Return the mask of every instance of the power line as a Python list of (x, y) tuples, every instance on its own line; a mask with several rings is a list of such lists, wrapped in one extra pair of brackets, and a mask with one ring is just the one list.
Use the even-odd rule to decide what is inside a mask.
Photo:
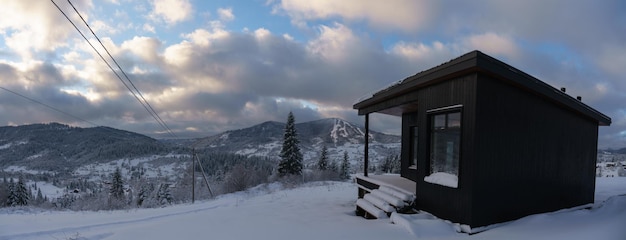
[(76, 119), (90, 124), (96, 127), (100, 126), (99, 125), (90, 121), (84, 119), (61, 110), (44, 103), (35, 99), (26, 96), (16, 92), (0, 86), (0, 89), (2, 89), (13, 94), (31, 101), (58, 112)]
[(159, 122), (170, 134), (174, 135), (171, 130), (154, 109), (144, 97), (143, 95), (131, 80), (120, 65), (118, 63), (105, 46), (97, 35), (89, 25), (83, 17), (81, 13), (75, 7), (70, 0), (67, 0), (71, 6), (78, 15), (82, 21), (87, 27), (103, 48), (108, 55), (113, 61), (118, 68), (122, 73), (126, 79), (131, 85), (139, 95), (143, 101), (154, 114), (158, 118), (157, 122)]
[[(137, 95), (128, 85), (103, 56), (88, 39), (76, 25), (62, 9), (52, 0), (51, 1), (55, 6), (72, 25), (79, 33), (98, 55), (115, 75), (124, 85), (151, 116), (172, 136), (177, 137), (158, 115), (151, 106), (149, 107), (145, 105), (149, 103), (143, 97), (145, 104)], [(117, 63), (99, 39), (98, 40), (105, 50), (113, 60), (117, 65)], [(118, 68), (126, 75), (121, 68), (118, 63)], [(83, 17), (77, 12), (84, 23)], [(87, 25), (90, 30), (93, 34), (93, 30)], [(133, 88), (138, 89), (134, 85), (133, 83)], [(132, 83), (127, 76), (128, 81)], [(139, 90), (136, 91), (140, 94)]]

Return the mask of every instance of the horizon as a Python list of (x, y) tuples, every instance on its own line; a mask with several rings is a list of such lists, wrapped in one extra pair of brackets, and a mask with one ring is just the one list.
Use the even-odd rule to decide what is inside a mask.
[[(241, 128), (233, 129), (229, 129), (219, 132), (205, 136), (195, 137), (181, 137), (177, 138), (167, 137), (156, 137), (137, 132), (132, 131), (118, 128), (110, 126), (93, 126), (85, 127), (63, 123), (57, 122), (49, 122), (31, 123), (27, 123), (20, 125), (10, 125), (0, 126), (1, 127), (15, 127), (35, 125), (57, 124), (64, 125), (69, 127), (86, 128), (94, 128), (105, 127), (114, 129), (118, 130), (131, 132), (159, 140), (179, 140), (194, 139), (205, 138), (218, 135), (226, 132), (246, 129), (269, 122), (273, 122), (281, 124), (285, 124), (285, 122), (278, 121), (272, 120), (265, 121)], [(365, 128), (362, 124), (351, 122), (344, 119), (333, 117), (328, 118), (324, 118), (318, 119), (302, 122), (296, 121), (295, 123), (296, 125), (319, 121), (328, 120), (334, 120), (336, 119), (344, 121), (354, 125), (360, 128)], [(384, 134), (396, 136), (401, 136), (398, 134), (386, 133), (372, 129), (370, 131), (376, 132)]]

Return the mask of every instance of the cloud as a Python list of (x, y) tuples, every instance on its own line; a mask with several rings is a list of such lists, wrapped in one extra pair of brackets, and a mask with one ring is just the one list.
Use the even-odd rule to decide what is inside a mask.
[(400, 0), (384, 1), (370, 1), (348, 0), (341, 1), (325, 0), (316, 1), (298, 0), (283, 0), (275, 5), (276, 11), (284, 11), (291, 17), (294, 23), (302, 25), (302, 22), (312, 20), (340, 18), (350, 22), (359, 21), (364, 21), (368, 23), (372, 26), (379, 29), (396, 29), (407, 32), (414, 32), (422, 29), (427, 26), (432, 15), (437, 14), (438, 9), (436, 4), (433, 4), (429, 1)]
[[(0, 9), (0, 33), (4, 33), (4, 41), (8, 47), (19, 55), (22, 59), (34, 59), (33, 53), (41, 51), (50, 52), (58, 48), (67, 45), (66, 39), (76, 30), (68, 26), (68, 22), (58, 10), (50, 3), (46, 2), (45, 4), (36, 0), (12, 0), (8, 1), (3, 1), (3, 5)], [(75, 6), (79, 9), (86, 11), (85, 16), (87, 17), (92, 6), (91, 1), (76, 1)], [(58, 3), (63, 11), (68, 12), (73, 11), (69, 5), (64, 3)], [(74, 21), (80, 21), (80, 19), (71, 15)]]
[(218, 8), (217, 12), (220, 20), (224, 22), (233, 21), (235, 18), (235, 14), (234, 16), (232, 8)]
[[(324, 117), (350, 116), (352, 102), (366, 90), (399, 78), (386, 75), (401, 76), (405, 74), (381, 71), (387, 67), (397, 69), (408, 66), (401, 63), (403, 56), (391, 56), (369, 39), (356, 36), (351, 29), (339, 24), (331, 26), (321, 26), (318, 37), (305, 43), (299, 43), (261, 28), (245, 33), (228, 32), (216, 25), (208, 29), (200, 28), (183, 35), (184, 39), (179, 42), (168, 45), (156, 38), (136, 36), (119, 44), (114, 43), (111, 39), (103, 39), (108, 48), (129, 74), (131, 78), (166, 121), (183, 121), (203, 125), (220, 126), (224, 129), (243, 127), (269, 120), (282, 121), (289, 111), (293, 111), (301, 121), (315, 120)], [(109, 123), (128, 121), (135, 127), (142, 121), (150, 121), (150, 118), (110, 71), (92, 54), (81, 54), (69, 52), (64, 59), (74, 67), (68, 68), (61, 78), (79, 80), (81, 88), (52, 88), (54, 92), (71, 98), (82, 99), (85, 107), (76, 106), (76, 111), (91, 117), (105, 117)], [(176, 131), (182, 131), (189, 126), (172, 124)], [(388, 63), (382, 65), (377, 62), (382, 58), (388, 58)], [(196, 131), (208, 131), (213, 128), (196, 127)], [(118, 104), (126, 107), (115, 108)]]
[(162, 45), (162, 43), (159, 39), (147, 37), (143, 37), (135, 36), (130, 40), (124, 41), (121, 45), (121, 49), (131, 52), (134, 55), (138, 56), (141, 60), (149, 63), (153, 63), (159, 61), (160, 56), (159, 58), (158, 54)]
[(488, 54), (493, 55), (507, 56), (509, 58), (514, 58), (519, 57), (520, 51), (513, 39), (507, 36), (504, 36), (491, 32), (488, 33), (475, 35), (469, 37), (465, 40), (466, 48), (473, 49), (477, 49), (482, 51)]
[(156, 33), (156, 31), (155, 27), (147, 23), (145, 23), (142, 27), (143, 30), (147, 32), (154, 33)]
[(112, 35), (117, 33), (119, 29), (114, 28), (110, 26), (106, 23), (105, 22), (100, 20), (97, 20), (90, 23), (90, 25), (95, 32), (100, 34), (104, 33), (106, 35)]
[(150, 15), (153, 19), (157, 19), (165, 21), (169, 25), (174, 25), (181, 22), (191, 19), (193, 10), (192, 6), (188, 0), (153, 0), (152, 4), (153, 6), (153, 10)]

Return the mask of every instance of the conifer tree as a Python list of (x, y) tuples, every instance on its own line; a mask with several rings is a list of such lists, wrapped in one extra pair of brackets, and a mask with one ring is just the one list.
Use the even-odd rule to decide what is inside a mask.
[(41, 188), (39, 188), (37, 194), (36, 199), (35, 201), (39, 204), (44, 202), (44, 198), (42, 192), (41, 193)]
[[(8, 184), (8, 182), (5, 177), (3, 181), (1, 182), (0, 183), (0, 201), (6, 201), (4, 202), (0, 202), (2, 204), (7, 205), (9, 193)], [(0, 206), (1, 207), (3, 205), (1, 205)]]
[(110, 196), (114, 199), (120, 200), (123, 199), (124, 193), (122, 175), (121, 177), (121, 172), (119, 168), (116, 168), (115, 172), (113, 173), (110, 190)]
[(12, 177), (9, 183), (9, 193), (7, 201), (7, 206), (23, 206), (28, 204), (29, 198), (29, 194), (23, 179), (21, 176), (18, 181), (18, 183), (14, 183)]
[(291, 175), (301, 175), (303, 166), (302, 165), (303, 156), (300, 150), (299, 144), (299, 140), (297, 138), (297, 133), (295, 127), (295, 119), (291, 111), (288, 116), (287, 123), (285, 128), (284, 137), (283, 143), (280, 155), (281, 159), (279, 163), (278, 170), (280, 176)]
[(325, 146), (323, 146), (321, 151), (319, 160), (318, 161), (317, 166), (318, 170), (323, 171), (328, 170), (329, 166), (328, 159), (328, 154), (327, 147)]
[(12, 207), (10, 206), (16, 206), (17, 199), (16, 192), (15, 187), (16, 189), (16, 185), (14, 182), (13, 178), (10, 178), (7, 187), (7, 191), (8, 195), (6, 201), (6, 206)]
[(342, 179), (346, 179), (350, 178), (349, 167), (350, 169), (349, 160), (349, 159), (347, 151), (344, 151), (344, 153), (340, 168), (340, 176)]
[(171, 204), (171, 203), (173, 200), (173, 198), (170, 192), (169, 188), (169, 184), (161, 184), (158, 190), (156, 198), (157, 198), (157, 203), (161, 205)]

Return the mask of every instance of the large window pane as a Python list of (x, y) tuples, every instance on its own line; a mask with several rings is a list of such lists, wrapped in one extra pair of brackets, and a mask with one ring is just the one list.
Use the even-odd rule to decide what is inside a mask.
[(425, 178), (426, 181), (457, 188), (458, 175), (459, 171), (461, 123), (461, 113), (457, 111), (431, 115), (431, 124), (430, 169), (430, 175)]
[(461, 121), (461, 113), (459, 112), (455, 112), (457, 113), (453, 113), (447, 114), (447, 127), (449, 128), (460, 127)]
[(446, 122), (446, 116), (444, 115), (435, 115), (432, 122), (433, 124), (433, 128), (436, 129), (441, 129), (445, 128)]

